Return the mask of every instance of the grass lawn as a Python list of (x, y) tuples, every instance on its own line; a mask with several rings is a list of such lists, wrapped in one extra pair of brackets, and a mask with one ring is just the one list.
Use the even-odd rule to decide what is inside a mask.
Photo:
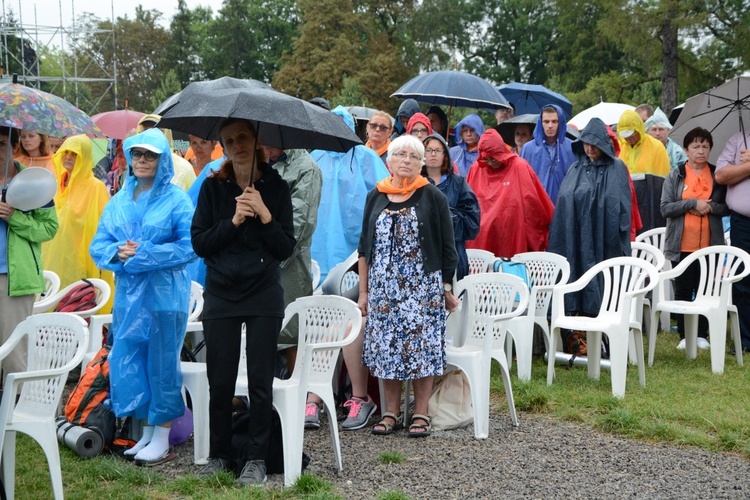
[[(724, 375), (715, 375), (711, 372), (709, 351), (699, 351), (697, 360), (687, 361), (684, 351), (675, 350), (677, 335), (661, 333), (658, 338), (654, 366), (646, 369), (646, 388), (639, 386), (636, 367), (631, 366), (628, 372), (625, 399), (612, 398), (609, 371), (602, 370), (600, 380), (589, 380), (585, 367), (568, 368), (558, 364), (553, 386), (546, 385), (546, 364), (539, 358), (532, 364), (532, 380), (524, 383), (515, 379), (515, 365), (512, 370), (516, 407), (522, 412), (543, 413), (588, 425), (599, 430), (649, 442), (694, 446), (709, 450), (737, 454), (750, 459), (750, 367), (738, 367), (735, 358), (727, 356)], [(144, 468), (136, 468), (118, 459), (101, 457), (94, 460), (83, 460), (64, 447), (60, 447), (66, 499), (112, 498), (145, 499), (204, 498), (320, 499), (338, 498), (334, 486), (321, 478), (309, 475), (302, 476), (293, 489), (239, 489), (230, 474), (220, 474), (211, 481), (200, 480), (191, 475), (173, 479)], [(20, 435), (17, 441), (17, 460), (16, 493), (17, 498), (51, 498), (51, 489), (46, 462), (39, 446), (26, 436)], [(496, 397), (502, 397), (503, 385), (494, 369), (492, 387)], [(397, 492), (391, 492), (381, 498), (406, 498)], [(397, 462), (401, 457), (388, 455), (380, 460)], [(750, 364), (750, 355), (744, 360)]]

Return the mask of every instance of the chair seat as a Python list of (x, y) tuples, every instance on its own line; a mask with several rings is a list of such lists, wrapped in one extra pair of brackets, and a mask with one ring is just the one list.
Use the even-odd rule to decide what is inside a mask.
[(601, 331), (605, 332), (619, 323), (615, 321), (607, 321), (607, 317), (601, 318), (591, 318), (580, 316), (565, 316), (555, 320), (555, 326), (562, 328), (573, 330), (592, 331)]
[(713, 298), (705, 297), (698, 301), (680, 301), (676, 300), (667, 302), (663, 301), (658, 304), (658, 310), (681, 314), (705, 314), (705, 312), (718, 307), (720, 302), (718, 297)]

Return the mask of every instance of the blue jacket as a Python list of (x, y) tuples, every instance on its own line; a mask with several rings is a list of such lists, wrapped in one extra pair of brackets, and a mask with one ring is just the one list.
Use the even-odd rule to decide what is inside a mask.
[(463, 177), (453, 173), (449, 173), (444, 181), (437, 186), (442, 193), (447, 197), (450, 209), (454, 232), (455, 243), (458, 259), (456, 270), (456, 279), (460, 280), (468, 274), (468, 260), (465, 241), (472, 240), (477, 236), (480, 226), (480, 207), (476, 195)]
[(485, 129), (481, 118), (475, 114), (469, 114), (456, 125), (455, 130), (455, 141), (457, 145), (449, 149), (451, 159), (456, 165), (461, 175), (465, 178), (468, 174), (470, 168), (477, 160), (479, 152), (478, 148), (471, 152), (467, 151), (466, 145), (461, 137), (462, 128), (466, 126), (474, 130), (477, 135), (477, 141), (484, 133)]
[[(320, 168), (323, 177), (322, 188), (322, 196), (318, 210), (318, 223), (312, 239), (311, 254), (321, 267), (321, 282), (333, 266), (345, 260), (357, 249), (361, 230), (365, 200), (368, 192), (375, 187), (375, 183), (391, 175), (375, 151), (359, 144), (345, 153), (318, 150), (312, 151), (311, 155)], [(342, 118), (349, 127), (354, 131), (354, 120), (345, 108), (339, 106), (332, 111)]]
[(533, 133), (534, 139), (524, 145), (519, 155), (529, 163), (541, 182), (553, 203), (557, 204), (558, 191), (563, 180), (571, 165), (578, 160), (571, 148), (572, 141), (565, 136), (567, 125), (564, 112), (559, 106), (552, 104), (558, 115), (558, 129), (555, 144), (551, 146), (547, 143), (542, 123), (544, 113), (541, 113)]

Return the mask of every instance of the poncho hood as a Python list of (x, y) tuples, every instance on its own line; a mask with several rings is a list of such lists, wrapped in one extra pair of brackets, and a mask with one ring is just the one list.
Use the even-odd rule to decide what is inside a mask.
[(495, 129), (491, 129), (481, 135), (478, 146), (480, 155), (477, 161), (479, 166), (489, 167), (481, 158), (490, 157), (506, 165), (514, 157), (518, 156), (509, 150), (501, 135)]
[(657, 125), (672, 130), (673, 127), (665, 113), (659, 108), (657, 108), (652, 116), (647, 119), (644, 125), (645, 130), (648, 131), (652, 126)]
[[(638, 133), (640, 137), (638, 142), (632, 147), (636, 147), (643, 143), (646, 133), (643, 121), (639, 115), (633, 110), (625, 110), (618, 121), (617, 127), (618, 137), (622, 131), (633, 130)], [(621, 150), (626, 145), (630, 147), (626, 140), (620, 137)]]
[(456, 125), (455, 130), (455, 141), (457, 145), (464, 144), (461, 137), (462, 127), (468, 127), (472, 129), (481, 137), (485, 133), (485, 129), (482, 121), (480, 117), (476, 114), (470, 114), (465, 117)]
[[(561, 144), (565, 141), (566, 137), (567, 122), (566, 121), (564, 112), (557, 104), (550, 104), (543, 107), (551, 106), (556, 110), (558, 117), (558, 128), (557, 132), (556, 143)], [(543, 126), (543, 117), (544, 113), (540, 112), (538, 120), (533, 132), (533, 139), (537, 145), (541, 145), (546, 139)]]
[(396, 117), (399, 118), (404, 117), (411, 118), (412, 116), (420, 111), (419, 105), (416, 100), (412, 99), (407, 99), (400, 105)]
[(410, 134), (413, 127), (418, 123), (425, 125), (428, 130), (428, 134), (433, 134), (433, 131), (431, 123), (428, 117), (420, 112), (413, 114), (409, 121), (407, 125), (406, 133)]
[(76, 184), (89, 178), (93, 177), (93, 165), (92, 142), (90, 138), (85, 135), (76, 135), (66, 139), (52, 159), (58, 184), (62, 181), (62, 176), (67, 172), (63, 165), (63, 159), (67, 151), (77, 154), (75, 166), (70, 174), (68, 185)]
[(608, 132), (606, 124), (599, 118), (592, 118), (581, 132), (579, 138), (571, 144), (573, 151), (580, 160), (585, 156), (584, 147), (584, 143), (592, 144), (598, 148), (608, 157), (610, 161), (617, 157), (616, 153)]
[(124, 153), (128, 166), (128, 173), (125, 186), (131, 193), (137, 182), (137, 178), (134, 176), (132, 166), (133, 162), (132, 157), (132, 148), (137, 147), (147, 149), (160, 154), (158, 165), (154, 181), (154, 193), (162, 189), (169, 184), (174, 174), (174, 167), (171, 152), (167, 138), (158, 128), (152, 128), (134, 136), (125, 139), (123, 146)]

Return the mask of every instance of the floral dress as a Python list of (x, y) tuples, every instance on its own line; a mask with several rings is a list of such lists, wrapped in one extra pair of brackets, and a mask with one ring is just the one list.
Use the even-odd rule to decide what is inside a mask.
[(408, 201), (403, 204), (393, 204), (379, 215), (376, 221), (373, 254), (368, 276), (369, 289), (368, 308), (365, 331), (363, 361), (374, 377), (392, 380), (413, 380), (435, 375), (441, 375), (446, 364), (444, 340), (445, 334), (445, 312), (442, 273), (437, 271), (427, 274), (423, 265), (423, 258), (419, 243), (419, 224), (414, 207)]

